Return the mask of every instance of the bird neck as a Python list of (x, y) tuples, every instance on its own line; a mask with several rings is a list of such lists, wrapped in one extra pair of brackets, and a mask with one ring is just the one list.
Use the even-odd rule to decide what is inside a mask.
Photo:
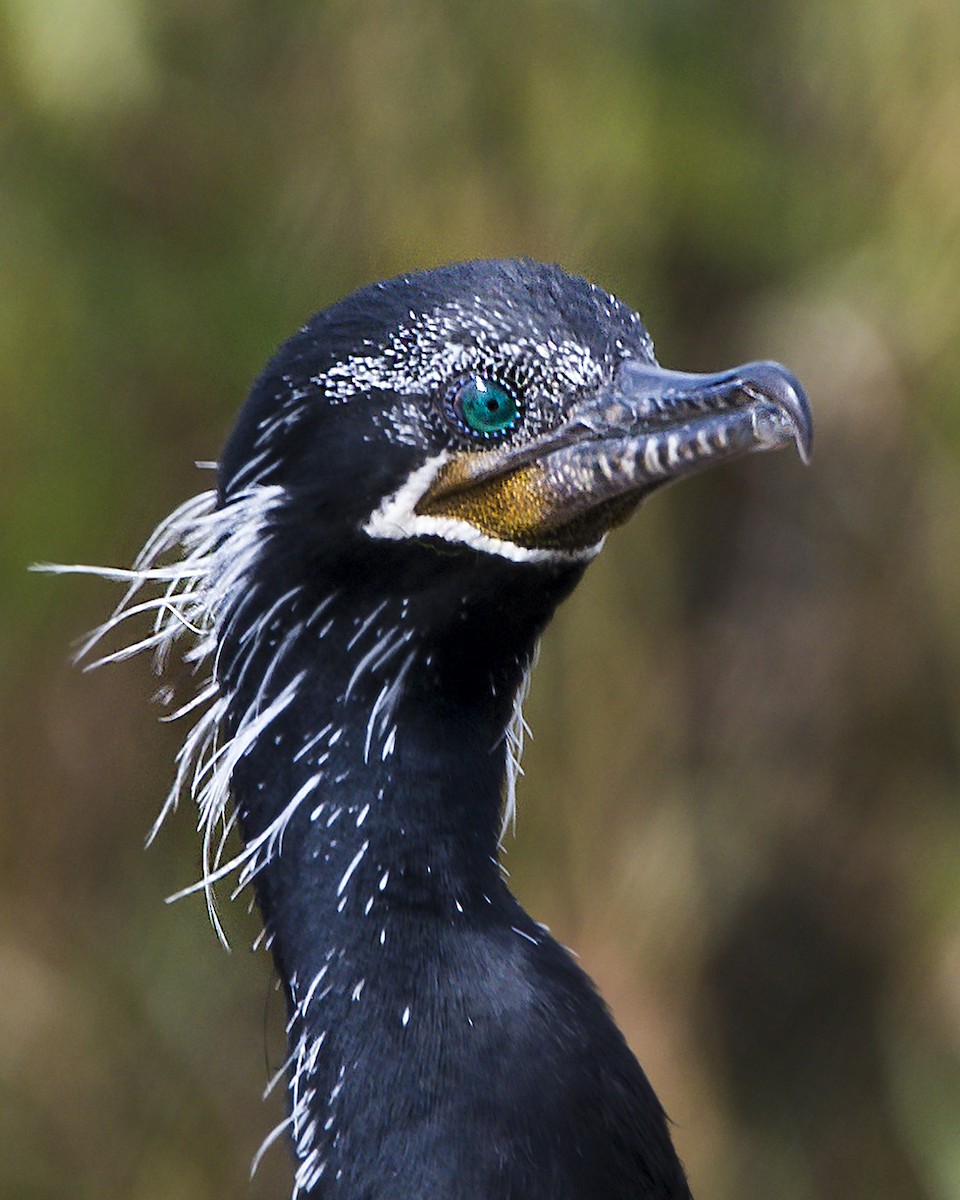
[(576, 582), (583, 566), (536, 572), (506, 562), (478, 563), (466, 555), (461, 574), (436, 571), (435, 553), (417, 547), (411, 555), (398, 551), (391, 570), (367, 573), (355, 565), (339, 571), (327, 558), (324, 571), (296, 559), (287, 579), (285, 553), (274, 555), (274, 575), (256, 579), (221, 626), (216, 672), (226, 708), (225, 732), (235, 748), (222, 757), (231, 764), (229, 784), (246, 847), (246, 876), (255, 879), (260, 906), (284, 979), (299, 975), (319, 942), (361, 937), (375, 908), (418, 906), (439, 914), (489, 903), (494, 894), (504, 892), (496, 860), (505, 785), (510, 772), (511, 724), (519, 719), (518, 700), (540, 634), (557, 604)]
[(374, 671), (350, 688), (350, 676), (305, 676), (275, 728), (245, 756), (234, 772), (234, 793), (247, 846), (260, 843), (262, 866), (254, 876), (261, 911), (284, 979), (304, 979), (320, 967), (331, 951), (350, 947), (354, 957), (383, 943), (377, 921), (399, 912), (446, 919), (490, 905), (504, 891), (496, 858), (508, 748), (505, 734), (517, 689), (495, 695), (489, 682), (481, 703), (459, 704), (426, 664), (401, 655), (393, 670)]
[(306, 1193), (343, 1151), (337, 1126), (367, 1125), (381, 1109), (358, 1098), (381, 1068), (377, 1053), (392, 1058), (391, 1083), (402, 1096), (409, 1066), (418, 1063), (425, 1029), (436, 1029), (446, 980), (462, 987), (463, 972), (453, 964), (461, 938), (484, 930), (505, 929), (512, 943), (539, 932), (505, 888), (496, 859), (509, 746), (506, 735), (533, 646), (509, 654), (457, 653), (425, 638), (406, 609), (380, 603), (352, 615), (323, 604), (310, 613), (293, 597), (293, 637), (278, 643), (271, 637), (269, 620), (244, 641), (227, 639), (221, 651), (221, 677), (232, 706), (228, 729), (235, 739), (272, 708), (283, 705), (237, 760), (230, 785), (249, 857), (247, 865), (289, 1006), (291, 1129), (298, 1159), (297, 1190)]
[[(309, 901), (313, 914), (346, 914), (365, 884), (396, 867), (393, 889), (414, 888), (441, 904), (473, 902), (499, 880), (496, 857), (504, 783), (509, 764), (507, 735), (531, 649), (493, 659), (483, 653), (449, 656), (442, 645), (425, 639), (403, 605), (380, 603), (361, 613), (292, 622), (297, 635), (278, 645), (267, 636), (222, 657), (233, 662), (225, 680), (231, 699), (230, 731), (237, 735), (274, 706), (277, 714), (245, 749), (232, 774), (232, 789), (247, 846), (264, 839), (259, 876), (282, 875), (284, 895), (296, 893), (286, 872), (295, 869), (310, 880)], [(268, 925), (280, 901), (267, 884), (260, 892)], [(240, 682), (231, 695), (231, 674)], [(260, 681), (255, 691), (246, 680)]]
[[(498, 870), (497, 851), (510, 724), (537, 637), (563, 590), (555, 586), (538, 607), (488, 595), (480, 598), (477, 620), (461, 599), (470, 589), (458, 587), (445, 611), (463, 611), (463, 621), (436, 621), (438, 603), (425, 615), (403, 600), (362, 602), (355, 589), (316, 599), (303, 588), (289, 589), (251, 620), (243, 611), (260, 597), (255, 583), (223, 626), (216, 667), (226, 713), (217, 761), (224, 764), (245, 844), (242, 878), (252, 880), (288, 1003), (289, 1132), (297, 1160), (294, 1195), (349, 1200), (370, 1196), (458, 1196), (465, 1200), (514, 1195), (534, 1200), (578, 1200), (600, 1194), (612, 1200), (690, 1200), (659, 1102), (588, 978), (509, 893)], [(540, 578), (530, 585), (532, 598), (546, 593)]]

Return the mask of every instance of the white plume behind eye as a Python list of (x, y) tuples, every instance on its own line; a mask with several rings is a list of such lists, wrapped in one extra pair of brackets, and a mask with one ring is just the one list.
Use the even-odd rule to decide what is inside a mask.
[(268, 828), (228, 862), (222, 862), (226, 842), (236, 818), (231, 809), (231, 778), (237, 762), (293, 700), (300, 678), (292, 680), (268, 703), (261, 687), (248, 710), (233, 723), (233, 735), (224, 733), (228, 704), (218, 682), (218, 655), (225, 624), (237, 610), (237, 598), (253, 596), (252, 572), (261, 552), (271, 515), (285, 500), (285, 489), (256, 483), (235, 493), (221, 509), (217, 507), (217, 492), (209, 489), (185, 502), (159, 524), (129, 570), (75, 565), (43, 565), (39, 569), (60, 574), (89, 574), (130, 585), (110, 618), (92, 632), (81, 646), (76, 658), (86, 660), (101, 642), (141, 613), (154, 614), (149, 634), (86, 663), (86, 670), (152, 650), (158, 674), (180, 638), (189, 639), (181, 657), (197, 675), (206, 670), (193, 697), (164, 719), (174, 721), (192, 714), (195, 718), (177, 756), (175, 779), (147, 841), (152, 841), (165, 818), (184, 796), (196, 801), (203, 848), (203, 878), (170, 899), (204, 890), (212, 923), (226, 946), (226, 940), (215, 906), (213, 883), (236, 871), (242, 888), (272, 856), (295, 806), (288, 804)]

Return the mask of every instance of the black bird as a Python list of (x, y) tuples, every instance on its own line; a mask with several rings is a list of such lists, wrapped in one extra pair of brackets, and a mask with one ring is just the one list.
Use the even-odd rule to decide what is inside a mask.
[[(252, 884), (289, 1008), (289, 1117), (275, 1134), (288, 1133), (297, 1162), (293, 1194), (337, 1200), (674, 1200), (691, 1195), (661, 1105), (589, 978), (509, 893), (498, 866), (498, 838), (512, 797), (520, 703), (538, 636), (613, 528), (658, 486), (745, 453), (795, 442), (806, 459), (813, 427), (798, 381), (777, 364), (756, 363), (709, 377), (661, 370), (640, 316), (604, 291), (557, 268), (522, 260), (455, 265), (370, 286), (314, 316), (272, 359), (252, 389), (219, 463), (217, 488), (185, 504), (158, 529), (131, 572), (104, 572), (131, 582), (126, 599), (93, 641), (135, 612), (155, 611), (153, 633), (107, 658), (184, 641), (186, 661), (210, 676), (181, 711), (201, 714), (186, 738), (166, 812), (184, 792), (197, 798), (204, 840), (206, 889), (229, 874)], [(224, 839), (238, 823), (243, 851), (225, 862)]]

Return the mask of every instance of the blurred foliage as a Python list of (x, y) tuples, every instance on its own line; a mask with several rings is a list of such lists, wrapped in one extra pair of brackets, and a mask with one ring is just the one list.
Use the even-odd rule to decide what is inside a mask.
[(246, 1165), (283, 1104), (259, 1093), (282, 1057), (282, 1016), (265, 955), (245, 953), (257, 923), (235, 905), (226, 915), (237, 953), (222, 954), (197, 903), (161, 904), (198, 870), (190, 813), (180, 813), (147, 855), (140, 846), (169, 782), (178, 731), (151, 723), (147, 663), (85, 676), (68, 669), (65, 648), (111, 604), (102, 584), (28, 576), (32, 559), (126, 563), (161, 515), (199, 487), (192, 461), (215, 457), (231, 416), (267, 353), (311, 311), (370, 279), (451, 259), (524, 253), (563, 262), (643, 308), (667, 365), (702, 370), (762, 356), (786, 360), (809, 387), (819, 442), (810, 472), (785, 456), (741, 463), (659, 497), (607, 549), (548, 636), (527, 713), (536, 735), (527, 755), (518, 836), (506, 853), (515, 888), (597, 977), (665, 1102), (700, 1198), (954, 1200), (960, 1193), (960, 771), (960, 8), (950, 0), (559, 2), (164, 0), (0, 0), (0, 421), (0, 779), (0, 1196), (147, 1199), (286, 1195), (290, 1165), (275, 1148), (249, 1184)]

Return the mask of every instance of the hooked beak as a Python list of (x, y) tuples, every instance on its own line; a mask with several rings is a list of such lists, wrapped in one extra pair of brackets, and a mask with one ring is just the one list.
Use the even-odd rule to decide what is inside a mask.
[(417, 512), (465, 519), (488, 534), (529, 548), (584, 550), (599, 543), (609, 529), (625, 520), (648, 494), (667, 483), (750, 452), (776, 449), (794, 443), (803, 462), (809, 462), (813, 433), (811, 413), (802, 387), (789, 370), (774, 362), (756, 362), (713, 375), (668, 371), (655, 364), (629, 359), (622, 362), (611, 385), (576, 403), (561, 426), (523, 445), (458, 456), (446, 463), (417, 505)]

